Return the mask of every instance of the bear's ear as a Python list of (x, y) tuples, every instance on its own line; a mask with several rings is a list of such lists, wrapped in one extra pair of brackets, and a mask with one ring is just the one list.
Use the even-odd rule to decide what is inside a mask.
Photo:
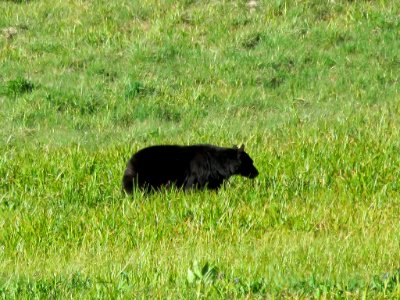
[(242, 144), (239, 149), (239, 151), (243, 152), (244, 150), (245, 145), (243, 144)]
[(232, 148), (236, 150), (238, 150), (238, 149), (237, 145), (233, 145), (233, 147)]

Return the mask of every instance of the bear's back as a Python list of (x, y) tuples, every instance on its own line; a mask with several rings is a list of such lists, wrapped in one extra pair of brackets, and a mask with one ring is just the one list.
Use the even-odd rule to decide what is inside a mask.
[(156, 164), (154, 163), (168, 164), (183, 163), (188, 164), (195, 156), (207, 156), (211, 153), (217, 151), (217, 147), (209, 145), (194, 145), (190, 146), (168, 145), (157, 145), (155, 146), (151, 146), (140, 150), (132, 157), (139, 162), (142, 162), (146, 164), (151, 163)]

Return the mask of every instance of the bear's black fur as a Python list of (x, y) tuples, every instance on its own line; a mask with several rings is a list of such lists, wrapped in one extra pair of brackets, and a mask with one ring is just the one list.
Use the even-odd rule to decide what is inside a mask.
[(127, 165), (123, 178), (123, 188), (128, 194), (132, 193), (135, 186), (146, 191), (174, 185), (178, 188), (182, 188), (186, 190), (195, 188), (200, 189), (208, 188), (216, 190), (222, 185), (223, 181), (234, 175), (239, 175), (250, 178), (254, 178), (258, 175), (258, 171), (253, 164), (252, 160), (244, 150), (244, 144), (240, 147), (226, 148), (210, 145), (195, 145), (189, 146), (167, 145), (159, 145), (142, 149), (132, 156)]

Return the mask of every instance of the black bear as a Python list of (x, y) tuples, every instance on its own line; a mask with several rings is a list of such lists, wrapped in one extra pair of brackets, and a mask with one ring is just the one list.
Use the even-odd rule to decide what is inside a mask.
[(204, 188), (216, 190), (222, 185), (223, 181), (234, 175), (239, 175), (250, 178), (254, 178), (258, 175), (258, 171), (253, 164), (253, 160), (250, 157), (244, 150), (244, 144), (240, 147), (227, 148), (210, 145), (195, 145), (189, 146), (167, 145), (158, 145), (145, 148), (134, 154), (128, 162), (123, 178), (123, 188), (128, 194), (132, 193), (135, 186), (146, 191), (174, 185), (185, 190), (194, 189), (204, 189)]

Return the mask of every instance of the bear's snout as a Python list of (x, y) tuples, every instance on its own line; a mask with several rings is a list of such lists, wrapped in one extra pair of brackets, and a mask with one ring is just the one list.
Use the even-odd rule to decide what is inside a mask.
[(252, 179), (258, 176), (259, 174), (258, 170), (254, 168), (254, 170), (250, 173), (249, 178)]

